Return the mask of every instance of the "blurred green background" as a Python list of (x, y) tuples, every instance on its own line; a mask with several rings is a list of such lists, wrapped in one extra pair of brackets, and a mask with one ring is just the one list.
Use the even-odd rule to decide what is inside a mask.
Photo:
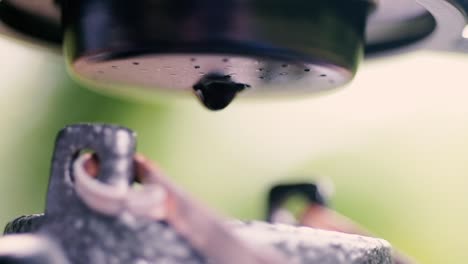
[(208, 112), (194, 100), (163, 100), (153, 103), (128, 101), (104, 96), (79, 86), (67, 77), (62, 58), (51, 53), (0, 38), (0, 129), (0, 226), (19, 215), (43, 211), (53, 142), (57, 131), (67, 124), (79, 122), (107, 122), (128, 126), (138, 133), (140, 151), (159, 163), (177, 182), (204, 201), (231, 216), (246, 219), (264, 217), (266, 191), (274, 182), (328, 178), (335, 183), (336, 194), (332, 202), (336, 209), (352, 218), (414, 257), (421, 263), (465, 263), (468, 258), (468, 130), (468, 88), (466, 76), (468, 56), (456, 54), (418, 53), (365, 63), (354, 82), (350, 86), (324, 96), (282, 101), (237, 101), (223, 112)]

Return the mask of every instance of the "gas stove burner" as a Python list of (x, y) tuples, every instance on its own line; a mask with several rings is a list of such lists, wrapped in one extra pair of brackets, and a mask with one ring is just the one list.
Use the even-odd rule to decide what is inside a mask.
[(140, 0), (136, 1), (106, 0), (55, 1), (51, 0), (2, 0), (0, 4), (1, 32), (30, 41), (35, 41), (57, 50), (63, 46), (72, 75), (88, 84), (114, 90), (135, 91), (137, 87), (149, 90), (164, 90), (196, 93), (194, 86), (205, 77), (217, 74), (230, 77), (233, 82), (247, 84), (249, 88), (238, 92), (239, 96), (291, 95), (323, 91), (342, 86), (352, 80), (362, 56), (373, 57), (420, 49), (457, 51), (462, 52), (468, 51), (468, 47), (462, 36), (466, 18), (464, 8), (468, 8), (467, 1), (423, 0), (322, 0), (315, 1), (297, 0), (284, 1), (280, 0)]

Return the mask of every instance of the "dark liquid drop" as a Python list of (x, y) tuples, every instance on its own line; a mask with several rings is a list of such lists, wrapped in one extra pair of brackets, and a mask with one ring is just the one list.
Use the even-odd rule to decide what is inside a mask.
[(223, 109), (229, 105), (233, 100), (237, 94), (239, 92), (251, 86), (245, 84), (237, 83), (232, 80), (231, 76), (214, 73), (210, 73), (212, 74), (205, 75), (198, 83), (193, 86), (193, 88), (197, 96), (206, 107), (211, 110), (219, 110)]

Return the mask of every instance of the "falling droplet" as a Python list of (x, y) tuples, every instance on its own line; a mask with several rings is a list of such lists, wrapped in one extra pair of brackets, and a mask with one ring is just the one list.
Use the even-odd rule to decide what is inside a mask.
[(206, 107), (211, 110), (220, 110), (225, 108), (231, 103), (238, 93), (246, 88), (250, 87), (250, 85), (239, 83), (233, 81), (230, 75), (224, 75), (216, 73), (211, 73), (201, 78), (199, 82), (193, 86), (194, 91), (197, 96)]

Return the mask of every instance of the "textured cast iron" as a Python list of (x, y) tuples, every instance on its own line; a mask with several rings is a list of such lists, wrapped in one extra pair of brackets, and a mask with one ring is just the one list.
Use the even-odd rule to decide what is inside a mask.
[[(134, 134), (128, 129), (106, 125), (74, 125), (66, 128), (60, 132), (57, 138), (45, 215), (37, 215), (19, 218), (8, 225), (5, 231), (9, 236), (0, 239), (0, 263), (37, 263), (64, 264), (62, 254), (72, 263), (163, 263), (186, 264), (207, 263), (200, 253), (194, 251), (189, 243), (164, 221), (153, 221), (136, 217), (130, 214), (124, 214), (117, 217), (106, 216), (92, 210), (83, 203), (73, 186), (73, 177), (70, 166), (81, 150), (92, 150), (97, 153), (100, 163), (100, 173), (97, 179), (110, 185), (128, 184), (133, 181), (132, 162), (135, 145)], [(281, 225), (272, 225), (264, 223), (239, 223), (231, 224), (232, 230), (247, 242), (256, 245), (266, 245), (276, 248), (288, 256), (288, 263), (358, 264), (391, 264), (391, 249), (389, 244), (382, 240), (352, 235)], [(15, 252), (14, 247), (8, 253), (8, 243), (16, 239), (25, 244), (35, 244), (30, 241), (36, 239), (36, 246)], [(34, 256), (45, 257), (46, 262), (38, 262), (39, 258)], [(16, 234), (32, 232), (33, 236)], [(6, 248), (1, 248), (2, 243), (7, 244)], [(37, 240), (45, 242), (37, 244)]]
[[(171, 263), (202, 263), (201, 257), (191, 249), (189, 245), (165, 223), (148, 220), (128, 215), (116, 218), (103, 215), (92, 210), (83, 203), (73, 187), (73, 176), (71, 172), (71, 166), (74, 159), (82, 150), (91, 150), (97, 153), (100, 163), (100, 169), (99, 180), (111, 185), (128, 184), (133, 181), (133, 158), (135, 147), (135, 138), (133, 132), (125, 128), (106, 125), (78, 125), (65, 128), (58, 134), (52, 165), (52, 174), (50, 180), (45, 216), (20, 220), (10, 224), (6, 231), (10, 233), (29, 229), (47, 237), (51, 237), (65, 251), (66, 255), (72, 263), (138, 263), (139, 259), (152, 263), (164, 259)], [(24, 224), (29, 225), (25, 229)]]

